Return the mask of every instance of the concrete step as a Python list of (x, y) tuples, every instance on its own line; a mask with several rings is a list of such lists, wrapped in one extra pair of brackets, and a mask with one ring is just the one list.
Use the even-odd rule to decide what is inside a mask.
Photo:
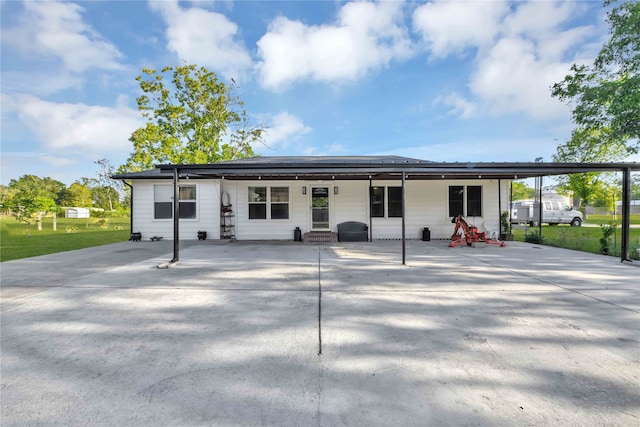
[(314, 232), (310, 232), (304, 233), (303, 240), (304, 243), (336, 243), (338, 240), (337, 233), (328, 231), (326, 232), (312, 231)]

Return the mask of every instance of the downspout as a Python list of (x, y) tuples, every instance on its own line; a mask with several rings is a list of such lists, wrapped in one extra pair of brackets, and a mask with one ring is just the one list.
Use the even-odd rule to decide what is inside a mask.
[(133, 232), (133, 202), (134, 204), (133, 198), (134, 194), (134, 190), (132, 185), (123, 180), (123, 184), (124, 184), (130, 188), (130, 237)]
[(628, 167), (622, 170), (622, 220), (621, 253), (621, 262), (627, 261), (631, 261), (629, 256), (630, 226), (631, 200), (631, 169)]
[(406, 266), (406, 242), (405, 237), (406, 233), (405, 228), (405, 210), (406, 202), (405, 197), (406, 193), (405, 189), (406, 179), (406, 174), (404, 170), (402, 173), (402, 264)]
[(174, 210), (173, 215), (173, 222), (174, 228), (173, 235), (173, 258), (169, 263), (177, 263), (179, 260), (179, 184), (178, 180), (179, 176), (179, 172), (176, 166), (173, 171), (173, 185), (174, 189), (173, 202), (173, 206)]

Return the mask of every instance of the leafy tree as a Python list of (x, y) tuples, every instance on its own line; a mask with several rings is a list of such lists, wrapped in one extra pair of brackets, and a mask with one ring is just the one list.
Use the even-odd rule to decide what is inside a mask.
[(520, 181), (512, 182), (512, 188), (511, 186), (513, 200), (518, 200), (529, 199), (534, 198), (535, 189), (527, 186), (525, 182)]
[[(600, 139), (599, 144), (616, 144), (624, 140), (629, 153), (636, 153), (639, 147), (640, 124), (640, 3), (636, 1), (623, 1), (607, 13), (607, 21), (610, 26), (610, 38), (599, 53), (591, 66), (574, 64), (569, 75), (552, 87), (552, 95), (573, 105), (572, 119), (580, 128), (591, 131), (607, 129), (606, 138)], [(617, 0), (605, 0), (605, 7), (612, 5)]]
[(253, 156), (252, 144), (262, 141), (264, 126), (250, 124), (243, 102), (234, 92), (235, 83), (227, 86), (217, 78), (214, 72), (195, 65), (185, 65), (173, 67), (166, 67), (159, 71), (144, 68), (141, 75), (136, 78), (144, 94), (137, 98), (138, 109), (147, 121), (145, 126), (134, 131), (129, 140), (133, 143), (134, 150), (124, 165), (119, 168), (120, 172), (136, 171), (148, 169), (159, 163), (208, 163)]
[[(76, 207), (92, 207), (92, 197), (91, 188), (87, 185), (83, 183), (76, 181), (69, 188), (69, 192), (71, 196), (72, 205)], [(83, 177), (83, 180), (86, 184), (87, 179)]]
[[(611, 135), (607, 128), (602, 128), (598, 130), (593, 130), (586, 128), (580, 128), (573, 131), (569, 141), (557, 147), (557, 151), (553, 158), (554, 162), (564, 162), (587, 163), (613, 161), (623, 160), (627, 155), (627, 149), (624, 141)], [(586, 205), (589, 204), (594, 194), (605, 191), (606, 184), (611, 178), (611, 174), (594, 172), (565, 175), (558, 177), (558, 189), (563, 192), (572, 191), (580, 200), (580, 210), (584, 213)]]
[(2, 185), (0, 183), (0, 212), (7, 212), (8, 210), (7, 202), (11, 199), (12, 195), (12, 191), (8, 186)]
[(31, 225), (36, 222), (40, 223), (42, 216), (54, 210), (56, 206), (55, 201), (50, 197), (46, 195), (40, 195), (35, 191), (31, 191), (26, 188), (17, 188), (9, 199), (6, 200), (6, 207), (18, 221), (26, 224), (29, 236), (31, 236)]
[(121, 181), (114, 180), (110, 177), (115, 174), (115, 168), (113, 167), (108, 159), (101, 159), (93, 163), (100, 165), (97, 182), (99, 183), (99, 187), (94, 189), (94, 200), (97, 200), (97, 204), (101, 208), (113, 211), (119, 203), (120, 194), (123, 192), (123, 185)]
[(119, 201), (119, 196), (117, 192), (114, 188), (107, 186), (97, 186), (90, 189), (91, 194), (91, 198), (93, 202), (93, 207), (98, 208), (104, 209), (106, 211), (112, 211), (118, 208), (120, 204)]
[(48, 177), (44, 178), (41, 178), (34, 175), (24, 175), (18, 179), (11, 179), (9, 183), (9, 188), (14, 192), (29, 197), (42, 196), (57, 200), (60, 194), (66, 189), (66, 185), (60, 181), (54, 180)]
[(69, 190), (69, 188), (65, 187), (65, 188), (61, 190), (58, 194), (56, 201), (57, 206), (73, 206), (72, 194)]

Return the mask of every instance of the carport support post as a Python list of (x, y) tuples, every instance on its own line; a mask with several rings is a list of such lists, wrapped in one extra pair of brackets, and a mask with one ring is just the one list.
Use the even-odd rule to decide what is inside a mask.
[(406, 178), (406, 174), (403, 170), (402, 175), (402, 264), (406, 266), (406, 243), (405, 238), (406, 234), (405, 227), (405, 219), (406, 193), (405, 188)]
[[(499, 241), (500, 237), (500, 234), (503, 233), (501, 221), (501, 179), (498, 179), (498, 230), (498, 234), (497, 238)], [(504, 229), (504, 233), (508, 232)]]
[(372, 179), (370, 174), (369, 179), (369, 242), (372, 242), (372, 213), (371, 208), (372, 188)]
[(542, 192), (543, 178), (541, 175), (539, 178), (539, 202), (538, 223), (538, 234), (541, 239), (542, 235), (542, 227), (543, 211)]
[(622, 225), (621, 248), (621, 262), (627, 261), (631, 261), (629, 257), (630, 224), (630, 215), (631, 211), (630, 207), (631, 191), (631, 168), (626, 168), (622, 170)]
[(173, 259), (169, 262), (174, 263), (179, 262), (179, 182), (178, 184), (179, 173), (178, 168), (174, 168), (173, 173), (173, 209), (174, 207), (173, 216)]

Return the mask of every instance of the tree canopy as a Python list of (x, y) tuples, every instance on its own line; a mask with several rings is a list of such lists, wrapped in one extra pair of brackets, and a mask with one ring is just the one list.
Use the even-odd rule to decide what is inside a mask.
[(604, 4), (608, 7), (616, 3), (607, 14), (607, 21), (610, 27), (610, 37), (600, 51), (592, 65), (584, 65), (574, 64), (569, 75), (552, 87), (552, 95), (572, 105), (572, 118), (578, 127), (592, 132), (607, 129), (598, 143), (603, 144), (624, 142), (629, 153), (637, 152), (639, 147), (640, 125), (640, 3), (633, 1), (624, 1), (619, 3), (615, 0), (606, 0)]
[(511, 187), (512, 200), (521, 200), (534, 198), (535, 189), (530, 187), (524, 182), (518, 181), (513, 181)]
[(195, 65), (164, 67), (160, 72), (150, 69), (143, 69), (141, 74), (136, 78), (143, 93), (137, 100), (138, 109), (147, 121), (145, 126), (134, 131), (130, 137), (134, 150), (124, 165), (119, 168), (121, 172), (138, 171), (148, 169), (159, 163), (209, 163), (246, 157), (254, 156), (252, 145), (262, 140), (264, 125), (252, 125), (244, 108), (244, 102), (234, 94), (235, 83), (228, 85), (218, 80), (214, 72)]
[[(586, 128), (579, 128), (573, 131), (571, 139), (564, 144), (557, 147), (557, 152), (552, 159), (557, 162), (592, 163), (596, 162), (619, 161), (624, 160), (628, 153), (627, 147), (624, 141), (618, 137), (613, 136), (608, 128), (604, 127), (597, 130)], [(558, 186), (561, 191), (571, 191), (580, 198), (582, 208), (591, 201), (594, 195), (605, 190), (607, 183), (612, 178), (610, 173), (587, 172), (567, 175), (558, 177)]]

